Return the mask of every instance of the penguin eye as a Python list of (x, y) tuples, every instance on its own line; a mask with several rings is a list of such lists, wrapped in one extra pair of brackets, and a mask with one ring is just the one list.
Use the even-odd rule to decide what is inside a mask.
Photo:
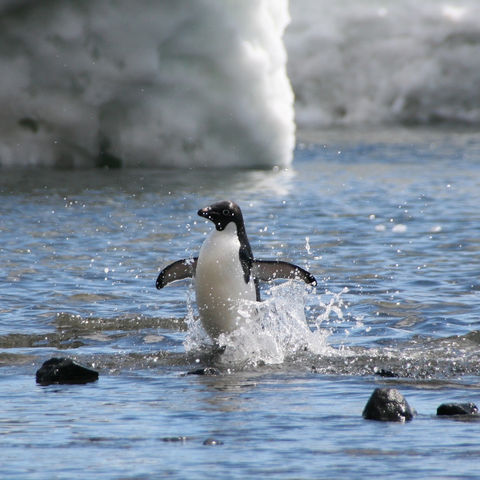
[(231, 216), (231, 214), (230, 210), (226, 209), (225, 208), (222, 212), (223, 215), (226, 216)]

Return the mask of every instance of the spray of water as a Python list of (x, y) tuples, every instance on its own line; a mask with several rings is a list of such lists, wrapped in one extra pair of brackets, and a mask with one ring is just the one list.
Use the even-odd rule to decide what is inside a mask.
[[(295, 282), (287, 282), (271, 287), (266, 293), (266, 299), (262, 302), (243, 302), (238, 310), (241, 320), (239, 328), (232, 333), (219, 335), (218, 345), (224, 349), (220, 362), (227, 364), (242, 365), (280, 364), (301, 355), (331, 355), (333, 349), (326, 343), (330, 331), (319, 327), (332, 313), (341, 317), (342, 292), (332, 296), (326, 303), (322, 302), (321, 297), (302, 284)], [(194, 315), (192, 291), (189, 296), (187, 322), (189, 327), (187, 337), (184, 344), (187, 352), (199, 352), (212, 347), (212, 342), (203, 330), (200, 320)], [(305, 306), (307, 297), (317, 303), (315, 310), (323, 312), (312, 319), (307, 319)]]

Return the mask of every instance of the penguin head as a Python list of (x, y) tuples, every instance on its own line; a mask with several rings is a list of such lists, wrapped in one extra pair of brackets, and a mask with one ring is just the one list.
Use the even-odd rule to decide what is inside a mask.
[(235, 223), (239, 230), (243, 225), (243, 217), (239, 206), (235, 203), (231, 201), (221, 201), (201, 209), (197, 212), (199, 216), (206, 218), (212, 221), (215, 225), (216, 230), (221, 231), (231, 222)]

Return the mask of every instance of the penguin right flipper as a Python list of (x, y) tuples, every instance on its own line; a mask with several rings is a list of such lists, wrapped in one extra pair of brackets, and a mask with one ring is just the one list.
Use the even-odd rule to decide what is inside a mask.
[(263, 260), (254, 260), (252, 266), (253, 275), (260, 280), (265, 281), (270, 281), (281, 278), (302, 280), (306, 283), (316, 286), (317, 282), (314, 276), (302, 268), (296, 265), (287, 262), (274, 260), (273, 261)]
[(175, 281), (194, 277), (195, 275), (196, 268), (198, 257), (179, 260), (169, 265), (162, 270), (158, 276), (156, 282), (156, 288), (160, 289), (164, 287), (168, 284)]

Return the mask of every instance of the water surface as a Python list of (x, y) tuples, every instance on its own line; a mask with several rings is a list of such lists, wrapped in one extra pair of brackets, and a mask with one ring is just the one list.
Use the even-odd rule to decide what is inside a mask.
[[(0, 306), (0, 441), (2, 478), (195, 478), (362, 478), (373, 475), (395, 478), (477, 478), (477, 423), (435, 419), (436, 406), (445, 401), (479, 402), (479, 352), (480, 196), (479, 137), (471, 132), (425, 132), (421, 130), (372, 134), (327, 132), (321, 137), (305, 134), (290, 170), (2, 170), (0, 185), (0, 268), (2, 296)], [(225, 197), (241, 204), (254, 254), (260, 258), (283, 258), (308, 268), (320, 280), (316, 290), (289, 283), (262, 288), (269, 320), (263, 334), (253, 328), (226, 340), (225, 357), (214, 361), (202, 344), (191, 286), (186, 282), (157, 291), (153, 286), (160, 267), (176, 259), (196, 254), (210, 225), (195, 215), (198, 208)], [(361, 412), (374, 387), (387, 385), (399, 389), (419, 414), (410, 424), (385, 424), (362, 420)], [(81, 386), (36, 386), (35, 370), (50, 356), (69, 356), (100, 371), (99, 382)], [(210, 377), (184, 374), (213, 362), (221, 375)], [(384, 368), (397, 376), (385, 379), (374, 374)], [(203, 445), (206, 439), (216, 439), (216, 445)]]

